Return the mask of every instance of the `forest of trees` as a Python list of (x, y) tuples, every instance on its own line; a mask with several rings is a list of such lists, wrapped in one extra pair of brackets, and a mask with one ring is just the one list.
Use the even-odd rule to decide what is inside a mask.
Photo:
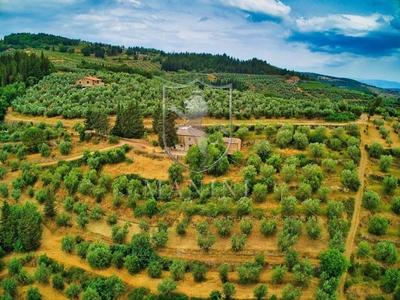
[(269, 64), (265, 61), (254, 58), (250, 60), (243, 61), (243, 60), (236, 59), (225, 54), (221, 55), (215, 55), (203, 53), (202, 54), (192, 53), (174, 53), (168, 54), (167, 58), (162, 65), (162, 69), (166, 71), (177, 71), (182, 70), (193, 71), (218, 72), (233, 73), (256, 74), (281, 75), (301, 75), (294, 72), (273, 66)]

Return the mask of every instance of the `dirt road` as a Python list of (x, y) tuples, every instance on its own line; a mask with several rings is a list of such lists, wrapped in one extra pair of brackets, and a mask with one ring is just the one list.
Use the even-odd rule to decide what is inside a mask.
[[(367, 153), (364, 147), (364, 132), (363, 132), (365, 125), (360, 125), (361, 137), (361, 142), (360, 146), (361, 154), (361, 158), (359, 168), (359, 173), (358, 173), (361, 183), (360, 187), (356, 195), (353, 215), (352, 217), (351, 226), (346, 240), (344, 256), (349, 260), (352, 253), (354, 243), (354, 239), (356, 234), (359, 223), (359, 219), (362, 202), (362, 198), (364, 190), (364, 186), (365, 178), (364, 178), (367, 161)], [(345, 280), (346, 282), (347, 272), (341, 278), (339, 285), (339, 299), (345, 299), (344, 288)]]

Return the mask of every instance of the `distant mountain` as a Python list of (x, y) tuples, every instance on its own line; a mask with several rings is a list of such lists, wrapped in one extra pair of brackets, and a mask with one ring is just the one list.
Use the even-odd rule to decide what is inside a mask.
[(372, 79), (368, 80), (364, 79), (356, 79), (359, 81), (363, 83), (381, 88), (388, 89), (400, 90), (400, 83), (395, 81), (378, 80)]

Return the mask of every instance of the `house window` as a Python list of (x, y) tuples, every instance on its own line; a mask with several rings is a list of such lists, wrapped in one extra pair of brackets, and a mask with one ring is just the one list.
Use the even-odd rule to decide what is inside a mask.
[(89, 84), (89, 81), (87, 81), (87, 84)]
[(191, 138), (189, 136), (188, 140), (191, 141)]

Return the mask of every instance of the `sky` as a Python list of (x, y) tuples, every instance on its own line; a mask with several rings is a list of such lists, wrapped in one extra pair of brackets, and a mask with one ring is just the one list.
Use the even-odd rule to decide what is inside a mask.
[(200, 52), (225, 54), (242, 59), (250, 59), (256, 57), (276, 66), (292, 70), (317, 73), (341, 77), (364, 79), (376, 79), (400, 82), (400, 0), (352, 0), (348, 1), (328, 0), (74, 0), (0, 0), (0, 37), (11, 33), (24, 32), (37, 33), (41, 32), (94, 42), (100, 42), (118, 45), (151, 47), (169, 52)]

